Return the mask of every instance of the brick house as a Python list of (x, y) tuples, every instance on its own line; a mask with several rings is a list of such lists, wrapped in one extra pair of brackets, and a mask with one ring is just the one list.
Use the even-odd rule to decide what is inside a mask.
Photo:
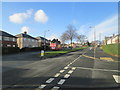
[(4, 31), (1, 31), (0, 29), (0, 47), (17, 47), (17, 38), (14, 36)]

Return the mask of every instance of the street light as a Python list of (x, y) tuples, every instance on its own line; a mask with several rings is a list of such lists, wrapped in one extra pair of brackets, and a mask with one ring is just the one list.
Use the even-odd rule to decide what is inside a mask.
[(46, 31), (47, 32), (51, 30), (45, 30), (44, 33), (44, 53), (46, 49), (46, 43), (45, 39), (46, 35)]
[(91, 26), (88, 28), (93, 28), (94, 30), (94, 60), (95, 58), (95, 48), (96, 42), (95, 44), (96, 38), (96, 33), (95, 26)]

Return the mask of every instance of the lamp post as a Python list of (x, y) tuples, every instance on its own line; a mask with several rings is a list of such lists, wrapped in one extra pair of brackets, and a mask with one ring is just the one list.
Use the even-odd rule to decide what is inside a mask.
[(44, 33), (44, 53), (46, 49), (46, 42), (45, 38), (46, 36), (46, 32), (51, 31), (49, 30), (45, 30)]
[(96, 38), (96, 31), (94, 26), (90, 26), (89, 28), (93, 28), (94, 30), (94, 60), (95, 58), (95, 50), (96, 42), (95, 44)]

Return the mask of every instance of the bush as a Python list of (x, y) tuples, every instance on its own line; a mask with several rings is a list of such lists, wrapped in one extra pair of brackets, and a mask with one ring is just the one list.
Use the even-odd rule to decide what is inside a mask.
[(119, 44), (115, 44), (103, 45), (102, 47), (103, 51), (109, 54), (114, 55), (120, 55), (120, 42)]

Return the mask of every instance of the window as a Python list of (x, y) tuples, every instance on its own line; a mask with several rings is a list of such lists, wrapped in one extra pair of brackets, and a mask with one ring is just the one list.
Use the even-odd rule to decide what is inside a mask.
[(13, 37), (13, 41), (16, 41), (15, 37), (14, 39)]
[(13, 41), (13, 38), (11, 37), (9, 37), (9, 41)]
[(15, 47), (15, 45), (12, 46)]
[(11, 47), (12, 46), (8, 44), (7, 47)]
[(24, 38), (24, 42), (26, 39), (27, 38)]
[(6, 41), (9, 41), (9, 37), (4, 37), (5, 42)]

